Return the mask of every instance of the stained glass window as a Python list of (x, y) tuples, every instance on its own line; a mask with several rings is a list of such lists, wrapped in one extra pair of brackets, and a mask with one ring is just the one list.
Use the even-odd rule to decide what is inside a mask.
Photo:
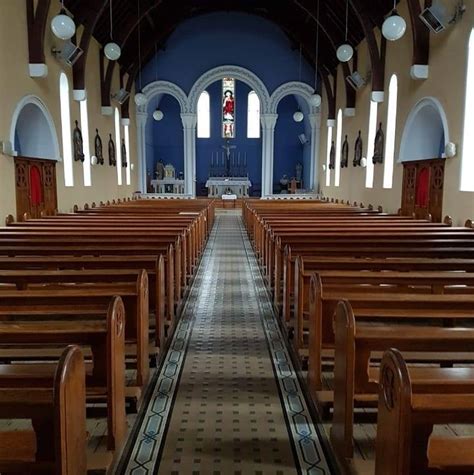
[(235, 138), (235, 78), (224, 78), (222, 82), (223, 89), (222, 108), (222, 134), (223, 138), (228, 139)]

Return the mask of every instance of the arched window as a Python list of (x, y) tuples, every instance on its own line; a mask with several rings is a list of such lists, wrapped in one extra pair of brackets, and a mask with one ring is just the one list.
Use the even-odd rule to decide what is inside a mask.
[(389, 88), (389, 94), (387, 116), (387, 131), (385, 149), (383, 188), (392, 189), (393, 181), (393, 175), (396, 129), (397, 106), (398, 92), (398, 80), (395, 74), (391, 78)]
[(461, 171), (461, 191), (474, 191), (474, 135), (472, 129), (472, 125), (474, 122), (474, 28), (470, 35), (468, 50), (466, 82), (465, 110), (464, 113), (464, 127)]
[(200, 96), (198, 101), (197, 116), (197, 138), (210, 138), (210, 97), (208, 91), (203, 91)]
[(126, 184), (129, 185), (131, 184), (131, 166), (130, 145), (130, 138), (129, 125), (125, 125), (124, 127), (124, 131), (125, 147), (127, 155), (126, 181)]
[(64, 179), (66, 188), (74, 185), (73, 174), (72, 140), (72, 134), (70, 112), (69, 81), (65, 73), (60, 73), (60, 98), (61, 120), (63, 154)]
[(326, 186), (330, 186), (331, 171), (329, 167), (330, 167), (330, 155), (332, 145), (333, 127), (328, 125), (327, 130), (327, 147), (326, 168)]
[(371, 99), (370, 106), (369, 120), (368, 137), (367, 154), (366, 161), (367, 159), (366, 176), (366, 188), (373, 188), (374, 176), (374, 165), (372, 159), (373, 159), (374, 151), (375, 146), (374, 145), (376, 135), (378, 103), (372, 100)]
[(115, 141), (116, 157), (117, 165), (116, 163), (118, 185), (122, 185), (122, 172), (121, 149), (121, 145), (120, 122), (120, 114), (118, 108), (115, 108)]
[(83, 141), (83, 150), (85, 158), (83, 164), (83, 170), (84, 186), (91, 186), (91, 169), (90, 154), (89, 133), (88, 112), (87, 99), (80, 102), (80, 107), (81, 129)]
[(340, 184), (341, 153), (342, 141), (342, 111), (343, 110), (339, 109), (337, 117), (337, 121), (336, 144), (336, 151), (335, 174), (335, 185), (337, 188)]
[(255, 91), (250, 91), (248, 95), (248, 100), (247, 123), (247, 138), (260, 138), (260, 101)]

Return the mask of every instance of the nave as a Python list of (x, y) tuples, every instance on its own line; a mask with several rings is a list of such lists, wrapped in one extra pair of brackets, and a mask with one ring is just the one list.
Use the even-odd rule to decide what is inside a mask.
[(154, 384), (153, 392), (136, 434), (132, 436), (124, 456), (122, 473), (211, 474), (262, 474), (331, 473), (323, 451), (283, 337), (276, 321), (249, 241), (242, 223), (240, 211), (216, 214), (216, 220), (179, 324), (162, 368)]

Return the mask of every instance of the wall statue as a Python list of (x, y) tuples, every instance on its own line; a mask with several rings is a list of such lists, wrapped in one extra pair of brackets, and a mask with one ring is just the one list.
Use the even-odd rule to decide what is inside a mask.
[(380, 121), (378, 130), (375, 138), (374, 149), (374, 155), (372, 160), (374, 164), (379, 163), (383, 163), (384, 157), (384, 133), (382, 129), (382, 124)]

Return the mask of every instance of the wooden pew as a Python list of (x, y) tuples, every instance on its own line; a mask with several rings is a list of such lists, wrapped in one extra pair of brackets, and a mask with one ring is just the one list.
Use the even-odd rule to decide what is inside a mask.
[[(93, 320), (80, 318), (79, 308), (75, 314), (71, 309), (69, 316), (65, 308), (63, 314), (69, 319), (65, 320), (53, 320), (41, 310), (36, 317), (30, 315), (26, 318), (22, 309), (10, 301), (1, 300), (0, 307), (4, 315), (8, 312), (9, 321), (0, 320), (0, 347), (21, 348), (32, 346), (38, 349), (72, 344), (90, 347), (93, 358), (92, 374), (87, 376), (86, 381), (87, 398), (92, 400), (105, 399), (107, 403), (107, 446), (109, 450), (119, 452), (123, 444), (126, 430), (125, 407), (125, 359), (124, 354), (125, 310), (121, 297), (114, 297), (106, 307), (103, 315), (97, 315)], [(72, 301), (72, 305), (79, 305)]]
[[(374, 401), (378, 389), (379, 371), (369, 367), (371, 353), (375, 351), (384, 351), (388, 348), (395, 347), (402, 351), (443, 353), (444, 352), (455, 352), (462, 348), (464, 352), (474, 354), (474, 328), (444, 328), (440, 326), (413, 325), (413, 321), (420, 318), (432, 320), (466, 318), (473, 319), (472, 308), (474, 295), (466, 296), (433, 296), (425, 302), (426, 296), (412, 295), (411, 297), (423, 297), (410, 308), (410, 302), (405, 298), (393, 303), (388, 314), (403, 324), (364, 324), (358, 320), (372, 314), (383, 317), (383, 312), (387, 305), (387, 299), (380, 310), (373, 308), (374, 312), (355, 308), (345, 299), (338, 303), (335, 314), (334, 410), (331, 431), (331, 442), (336, 452), (340, 457), (351, 458), (353, 454), (353, 433), (354, 405), (358, 403), (367, 404)], [(415, 376), (421, 380), (427, 379), (422, 375), (426, 371), (431, 375), (437, 368), (426, 369), (418, 368)], [(469, 374), (474, 390), (474, 369)], [(437, 300), (430, 303), (431, 298)]]
[(29, 367), (17, 368), (0, 367), (0, 419), (31, 419), (35, 433), (34, 440), (26, 432), (0, 432), (0, 473), (45, 473), (61, 475), (84, 475), (87, 470), (86, 445), (85, 367), (83, 357), (78, 347), (70, 346), (64, 350), (56, 367), (49, 374), (39, 377)]
[(474, 423), (474, 381), (472, 377), (472, 369), (446, 368), (436, 375), (431, 375), (429, 379), (422, 384), (414, 377), (413, 370), (408, 367), (399, 351), (392, 349), (384, 354), (381, 364), (380, 373), (375, 470), (375, 475), (426, 475), (434, 473), (457, 474), (474, 472), (474, 437), (464, 437), (442, 438), (431, 435), (435, 424), (459, 423)]

